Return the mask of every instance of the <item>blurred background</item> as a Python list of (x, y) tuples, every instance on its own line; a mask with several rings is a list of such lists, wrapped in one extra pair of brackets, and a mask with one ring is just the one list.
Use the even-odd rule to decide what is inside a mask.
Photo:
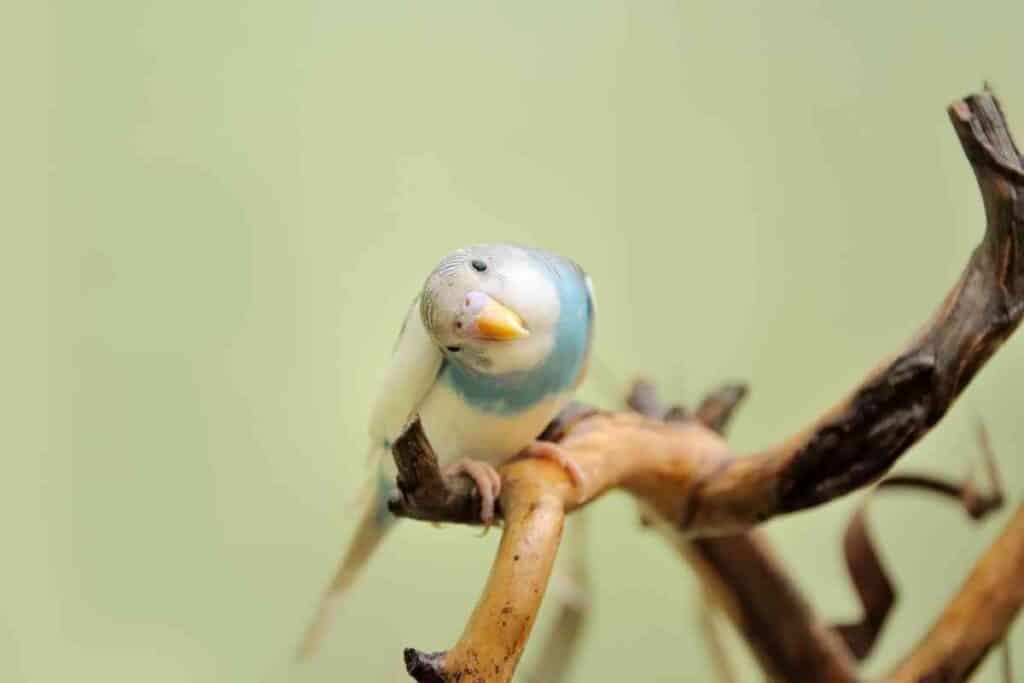
[[(769, 445), (815, 417), (912, 332), (944, 295), (981, 235), (982, 212), (974, 181), (943, 110), (947, 103), (991, 80), (1020, 139), (1024, 137), (1024, 83), (1020, 79), (1022, 3), (1001, 2), (980, 12), (969, 3), (467, 2), (54, 2), (26, 6), (4, 42), (4, 72), (27, 96), (11, 97), (5, 147), (24, 157), (5, 201), (26, 231), (4, 276), (9, 328), (5, 358), (9, 450), (3, 508), (5, 594), (0, 602), (0, 679), (7, 681), (401, 681), (401, 648), (443, 649), (456, 639), (483, 584), (499, 535), (410, 523), (400, 526), (342, 610), (319, 658), (296, 670), (289, 656), (352, 529), (363, 469), (369, 402), (408, 302), (435, 261), (460, 244), (503, 239), (546, 247), (574, 257), (592, 274), (598, 295), (597, 356), (607, 371), (590, 378), (583, 397), (609, 407), (637, 373), (656, 379), (667, 396), (692, 401), (722, 380), (749, 380), (753, 390), (731, 433), (741, 452)], [(595, 598), (572, 681), (704, 681), (711, 671), (697, 625), (695, 579), (664, 542), (638, 529), (631, 500), (612, 494), (586, 510)], [(879, 496), (869, 514), (901, 596), (867, 672), (882, 673), (916, 641), (1006, 519), (1005, 511), (976, 528), (955, 505), (923, 496)], [(978, 453), (972, 429), (978, 416), (988, 422), (1013, 504), (1024, 490), (1023, 340), (1017, 337), (997, 355), (941, 424), (898, 468), (964, 476)], [(802, 587), (828, 617), (848, 620), (860, 612), (841, 560), (841, 532), (860, 496), (767, 525)], [(549, 603), (520, 669), (525, 681), (552, 612)], [(977, 680), (1000, 681), (998, 657), (990, 657)], [(757, 680), (742, 644), (734, 643), (746, 680)], [(1018, 660), (1024, 662), (1024, 628), (1012, 636)]]

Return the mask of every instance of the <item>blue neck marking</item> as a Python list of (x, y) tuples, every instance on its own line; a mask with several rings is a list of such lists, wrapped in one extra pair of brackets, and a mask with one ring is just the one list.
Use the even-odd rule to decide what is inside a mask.
[(544, 261), (541, 265), (556, 284), (560, 307), (555, 343), (550, 353), (539, 365), (531, 370), (494, 375), (483, 374), (456, 362), (445, 362), (440, 379), (446, 382), (469, 403), (482, 412), (509, 416), (518, 414), (530, 408), (546, 397), (569, 389), (578, 379), (589, 348), (593, 311), (592, 304), (583, 274), (575, 265), (553, 256), (538, 254), (536, 258)]

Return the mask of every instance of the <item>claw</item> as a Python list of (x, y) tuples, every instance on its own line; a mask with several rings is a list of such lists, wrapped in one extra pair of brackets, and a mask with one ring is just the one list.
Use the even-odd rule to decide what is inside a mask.
[(546, 441), (534, 441), (516, 456), (516, 458), (541, 458), (550, 460), (560, 465), (565, 471), (573, 485), (578, 495), (582, 496), (585, 489), (586, 477), (579, 465), (568, 453), (565, 449), (557, 444)]
[(473, 480), (481, 498), (481, 521), (485, 527), (485, 534), (494, 521), (495, 503), (501, 491), (502, 485), (500, 474), (489, 464), (482, 461), (465, 458), (449, 464), (443, 468), (443, 473), (447, 476), (465, 475)]

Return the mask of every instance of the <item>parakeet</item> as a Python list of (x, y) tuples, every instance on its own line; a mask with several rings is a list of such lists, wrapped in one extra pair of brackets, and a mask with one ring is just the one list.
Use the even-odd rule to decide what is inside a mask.
[(585, 374), (594, 331), (594, 304), (591, 280), (576, 263), (548, 251), (506, 244), (484, 244), (455, 250), (434, 268), (407, 314), (371, 414), (369, 433), (373, 458), (378, 464), (378, 486), (300, 649), (300, 656), (311, 653), (324, 629), (332, 604), (349, 587), (393, 520), (385, 506), (388, 490), (394, 483), (394, 465), (388, 450), (416, 414), (442, 466), (449, 473), (462, 473), (474, 479), (482, 498), (482, 521), (490, 523), (502, 482), (495, 468), (513, 457), (546, 457), (561, 462), (575, 483), (580, 484), (580, 473), (556, 445), (535, 440), (569, 400)]

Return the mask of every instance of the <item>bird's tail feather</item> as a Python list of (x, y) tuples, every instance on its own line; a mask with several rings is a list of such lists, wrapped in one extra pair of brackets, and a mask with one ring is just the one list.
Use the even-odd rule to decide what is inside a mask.
[(296, 660), (308, 660), (316, 651), (329, 627), (335, 608), (361, 574), (368, 561), (396, 520), (387, 510), (387, 482), (381, 473), (379, 485), (370, 487), (371, 491), (367, 496), (363, 514), (358, 524), (354, 535), (339, 564), (335, 574), (320, 600), (314, 617), (300, 643), (296, 652)]

